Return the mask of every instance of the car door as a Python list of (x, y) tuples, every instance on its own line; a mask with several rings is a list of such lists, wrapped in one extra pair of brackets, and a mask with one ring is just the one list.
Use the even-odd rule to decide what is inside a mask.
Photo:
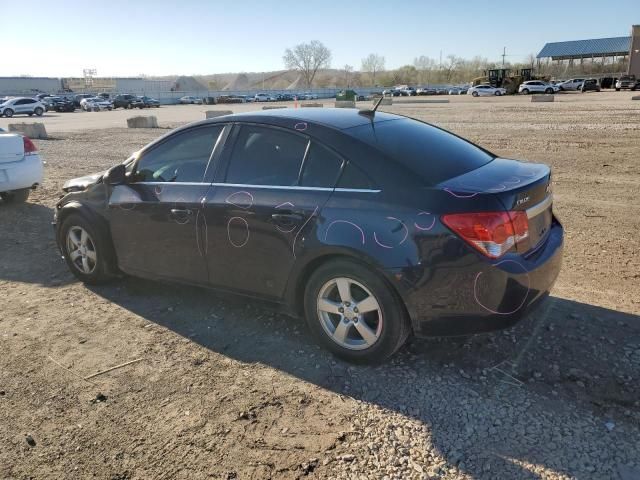
[(305, 255), (305, 237), (314, 227), (323, 206), (331, 195), (341, 169), (343, 161), (336, 153), (318, 144), (305, 135), (292, 130), (262, 125), (239, 124), (234, 127), (233, 140), (225, 150), (224, 157), (205, 205), (207, 263), (210, 285), (266, 297), (281, 298), (292, 268), (297, 259)]
[(212, 160), (216, 151), (216, 146), (224, 134), (225, 125), (216, 124), (196, 127), (175, 133), (143, 153), (131, 167), (130, 182), (113, 188), (108, 204), (110, 226), (119, 266), (124, 271), (144, 276), (173, 279), (192, 283), (205, 284), (208, 278), (206, 263), (204, 257), (205, 253), (200, 236), (202, 207), (201, 203), (210, 187), (213, 171)]
[(19, 114), (27, 113), (29, 109), (28, 108), (29, 99), (18, 99), (14, 104), (14, 113)]

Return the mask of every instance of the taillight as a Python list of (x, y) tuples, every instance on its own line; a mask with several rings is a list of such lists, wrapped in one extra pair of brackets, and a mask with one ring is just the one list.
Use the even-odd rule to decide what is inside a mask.
[(31, 155), (37, 153), (37, 148), (30, 138), (23, 136), (24, 152), (24, 156)]
[(528, 238), (528, 218), (525, 211), (513, 211), (509, 212), (487, 212), (452, 214), (442, 216), (442, 222), (472, 246), (490, 258), (499, 258), (512, 248)]

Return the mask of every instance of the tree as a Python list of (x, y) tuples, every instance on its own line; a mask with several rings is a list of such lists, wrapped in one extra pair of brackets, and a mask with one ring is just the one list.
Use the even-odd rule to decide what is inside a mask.
[(308, 43), (302, 43), (297, 45), (291, 49), (286, 49), (283, 59), (286, 68), (300, 71), (308, 88), (311, 87), (317, 72), (321, 68), (329, 68), (331, 60), (331, 51), (323, 44), (320, 41), (314, 40)]
[(385, 57), (380, 55), (374, 54), (372, 53), (362, 60), (362, 71), (370, 73), (372, 77), (372, 85), (375, 85), (376, 73), (384, 70), (385, 64)]
[(410, 65), (405, 65), (394, 71), (393, 76), (393, 83), (395, 84), (410, 85), (415, 83), (418, 76), (418, 72), (414, 66)]
[(420, 83), (428, 83), (429, 81), (430, 72), (435, 69), (436, 64), (435, 60), (429, 57), (425, 56), (421, 56), (414, 59), (414, 67), (418, 70)]
[(446, 57), (447, 62), (443, 64), (442, 68), (444, 72), (446, 81), (449, 82), (454, 72), (462, 62), (464, 60), (452, 54)]
[(354, 67), (350, 65), (346, 64), (345, 64), (343, 68), (344, 73), (345, 77), (345, 84), (348, 89), (350, 86), (350, 82), (352, 74)]

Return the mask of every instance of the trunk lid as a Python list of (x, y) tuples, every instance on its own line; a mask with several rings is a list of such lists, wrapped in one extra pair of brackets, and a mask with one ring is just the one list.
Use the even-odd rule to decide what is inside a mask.
[(526, 253), (537, 246), (546, 239), (552, 223), (552, 205), (553, 201), (551, 185), (551, 171), (549, 167), (543, 164), (529, 163), (501, 158), (497, 158), (485, 165), (472, 171), (443, 182), (437, 186), (455, 197), (471, 198), (477, 195), (488, 195), (496, 197), (507, 211), (526, 211), (529, 225), (529, 237), (517, 246), (519, 253)]
[(24, 156), (24, 143), (23, 138), (21, 135), (9, 133), (2, 133), (0, 136), (0, 163), (4, 163), (20, 161)]

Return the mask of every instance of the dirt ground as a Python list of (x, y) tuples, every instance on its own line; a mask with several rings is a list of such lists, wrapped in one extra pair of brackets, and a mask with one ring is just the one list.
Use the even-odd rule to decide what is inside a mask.
[[(167, 130), (130, 130), (115, 127), (121, 113), (70, 114), (51, 123), (52, 140), (36, 141), (46, 163), (44, 185), (23, 205), (0, 205), (0, 479), (123, 479), (462, 478), (640, 478), (640, 106), (628, 93), (559, 94), (555, 103), (530, 103), (528, 98), (452, 98), (451, 104), (404, 104), (383, 108), (429, 121), (468, 138), (502, 156), (548, 163), (554, 168), (555, 210), (566, 229), (565, 262), (548, 306), (508, 331), (466, 338), (413, 340), (384, 366), (354, 367), (335, 359), (316, 346), (302, 322), (276, 313), (267, 305), (209, 291), (127, 278), (96, 288), (75, 282), (55, 249), (51, 227), (52, 211), (64, 180), (110, 167)], [(202, 106), (161, 108), (161, 127), (202, 118)], [(140, 361), (86, 380), (87, 376), (134, 359)], [(81, 129), (82, 118), (93, 119)]]

